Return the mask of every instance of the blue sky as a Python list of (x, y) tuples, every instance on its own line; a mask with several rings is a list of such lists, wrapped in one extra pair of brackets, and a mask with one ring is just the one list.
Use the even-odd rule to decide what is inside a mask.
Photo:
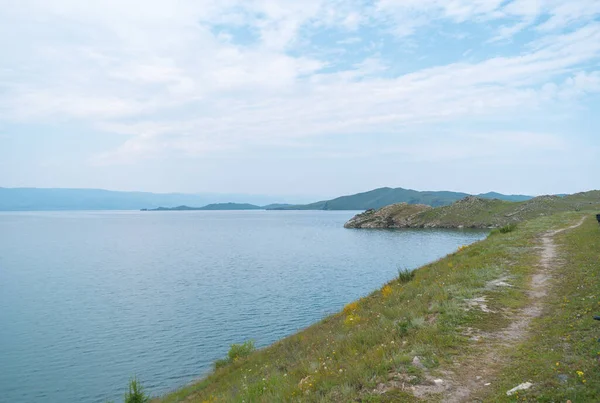
[(83, 187), (164, 192), (206, 192), (334, 196), (386, 186), (433, 190), (540, 194), (571, 192), (600, 188), (600, 0), (454, 0), (306, 1), (248, 0), (195, 1), (111, 0), (82, 2), (78, 0), (0, 0), (0, 186)]

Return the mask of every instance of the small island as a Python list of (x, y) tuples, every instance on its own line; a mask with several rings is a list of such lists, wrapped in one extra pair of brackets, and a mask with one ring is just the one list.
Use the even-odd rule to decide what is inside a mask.
[(201, 207), (192, 207), (183, 205), (175, 207), (160, 207), (152, 209), (141, 209), (141, 211), (208, 211), (231, 210), (264, 210), (264, 207), (259, 206), (245, 203), (216, 203), (214, 204), (209, 204), (205, 206)]

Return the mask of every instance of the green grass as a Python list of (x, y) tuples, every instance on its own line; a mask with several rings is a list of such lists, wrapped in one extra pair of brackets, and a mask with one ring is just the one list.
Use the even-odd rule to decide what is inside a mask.
[(494, 384), (491, 393), (486, 397), (486, 401), (509, 402), (517, 401), (516, 397), (508, 398), (504, 392), (519, 384), (529, 380), (534, 384), (533, 388), (519, 394), (519, 401), (540, 402), (600, 402), (600, 344), (597, 340), (600, 336), (600, 322), (592, 320), (593, 315), (600, 314), (600, 228), (594, 217), (589, 217), (581, 227), (556, 236), (556, 242), (560, 245), (559, 252), (563, 264), (556, 268), (552, 286), (546, 301), (546, 310), (542, 316), (533, 322), (530, 331), (531, 337), (510, 354), (511, 364), (502, 371)]
[[(383, 395), (373, 393), (378, 384), (387, 382), (391, 373), (411, 378), (411, 382), (418, 383), (424, 379), (426, 371), (410, 364), (417, 355), (428, 372), (435, 377), (475, 353), (476, 347), (466, 334), (468, 327), (492, 333), (506, 326), (509, 321), (501, 315), (491, 315), (478, 309), (467, 309), (466, 300), (485, 296), (488, 308), (498, 312), (511, 312), (528, 304), (527, 285), (538, 261), (539, 234), (549, 229), (563, 227), (582, 217), (582, 213), (572, 212), (527, 221), (509, 231), (461, 249), (440, 260), (414, 271), (412, 280), (404, 283), (395, 279), (370, 295), (346, 306), (343, 310), (300, 332), (265, 348), (227, 363), (200, 381), (163, 397), (162, 402), (202, 402), (206, 401), (249, 402), (301, 401), (316, 402), (360, 401), (373, 402), (416, 400), (410, 393), (392, 389)], [(588, 296), (587, 290), (577, 290), (575, 284), (589, 286), (584, 282), (576, 283), (593, 273), (594, 260), (589, 258), (589, 246), (577, 253), (577, 245), (588, 239), (583, 236), (576, 239), (567, 238), (572, 252), (578, 254), (578, 263), (569, 263), (569, 270), (579, 271), (569, 282), (575, 287), (567, 305)], [(600, 327), (581, 318), (574, 321), (571, 311), (566, 317), (556, 312), (569, 325), (580, 325), (589, 331), (581, 342), (596, 348), (594, 330)], [(500, 399), (504, 391), (522, 382), (516, 372), (504, 375), (502, 386), (495, 389)], [(488, 287), (489, 281), (507, 278), (513, 287)], [(588, 375), (590, 368), (573, 357), (572, 370), (581, 369)], [(559, 337), (566, 337), (568, 329), (563, 327)], [(579, 388), (578, 379), (571, 377), (570, 381)], [(525, 371), (527, 363), (515, 369)], [(591, 293), (596, 297), (600, 295), (599, 289)], [(556, 349), (556, 356), (567, 354)], [(589, 223), (585, 227), (592, 236)], [(540, 338), (547, 333), (540, 332)]]
[(499, 200), (489, 200), (477, 198), (468, 198), (447, 206), (429, 210), (419, 214), (414, 219), (414, 226), (425, 226), (433, 224), (440, 226), (449, 226), (453, 227), (461, 225), (467, 227), (501, 227), (542, 216), (547, 216), (562, 212), (575, 212), (595, 208), (600, 208), (600, 191), (592, 191), (563, 197), (551, 196), (542, 196), (523, 202), (511, 202)]

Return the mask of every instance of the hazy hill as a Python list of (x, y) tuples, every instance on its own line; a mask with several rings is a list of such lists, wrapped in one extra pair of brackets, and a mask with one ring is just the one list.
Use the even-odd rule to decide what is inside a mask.
[(292, 204), (282, 203), (275, 203), (271, 204), (263, 206), (261, 207), (267, 210), (281, 210), (286, 208), (290, 206), (292, 206)]
[[(206, 206), (204, 207), (191, 207), (187, 209), (225, 210), (230, 209), (242, 209), (238, 206), (227, 206), (227, 203), (254, 205), (244, 209), (264, 208), (270, 210), (357, 210), (376, 209), (387, 205), (404, 202), (411, 204), (426, 204), (434, 207), (448, 205), (467, 196), (467, 193), (444, 191), (417, 191), (408, 189), (387, 187), (309, 204), (268, 204), (275, 202), (274, 198), (267, 196), (212, 194), (160, 194), (145, 192), (125, 192), (94, 189), (53, 189), (31, 188), (0, 188), (0, 211), (63, 210), (124, 210), (155, 209), (161, 207), (173, 209), (177, 206)], [(529, 196), (515, 195), (504, 195), (496, 193), (486, 193), (480, 197), (518, 201), (530, 198)]]
[[(446, 191), (418, 191), (409, 189), (384, 187), (366, 192), (340, 197), (330, 200), (303, 205), (294, 205), (277, 208), (274, 209), (301, 210), (356, 210), (377, 209), (389, 205), (398, 203), (419, 204), (428, 205), (434, 207), (448, 205), (454, 202), (469, 196), (467, 193)], [(504, 195), (497, 193), (491, 192), (486, 194), (478, 195), (482, 198), (517, 201), (531, 199), (531, 196), (515, 195)]]
[(496, 199), (510, 201), (524, 201), (532, 199), (532, 196), (522, 195), (506, 195), (495, 192), (490, 192), (486, 193), (477, 195), (478, 197), (488, 199)]
[(259, 210), (264, 209), (263, 207), (251, 204), (245, 203), (215, 203), (213, 204), (209, 204), (199, 209), (202, 210)]
[(175, 207), (160, 207), (153, 209), (142, 209), (142, 211), (207, 211), (230, 210), (260, 210), (265, 209), (262, 207), (245, 203), (215, 203), (200, 207), (192, 207), (183, 205)]
[(162, 194), (146, 192), (126, 192), (95, 189), (58, 189), (36, 188), (0, 188), (0, 211), (28, 211), (89, 210), (138, 210), (143, 208), (152, 209), (164, 206), (168, 207), (183, 206), (204, 206), (210, 203), (223, 203), (227, 202), (246, 203), (257, 205), (264, 205), (278, 201), (274, 197), (264, 196), (229, 194), (213, 194), (209, 193), (197, 194), (184, 194), (176, 193)]

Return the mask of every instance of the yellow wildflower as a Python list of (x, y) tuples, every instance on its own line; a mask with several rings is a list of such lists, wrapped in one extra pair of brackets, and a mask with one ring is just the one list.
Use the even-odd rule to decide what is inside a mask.
[(352, 325), (357, 323), (360, 321), (360, 317), (357, 315), (353, 314), (349, 314), (344, 320), (344, 324), (347, 325)]
[(354, 301), (356, 302), (352, 302), (346, 305), (343, 310), (346, 315), (350, 314), (354, 312), (358, 309), (358, 302)]

